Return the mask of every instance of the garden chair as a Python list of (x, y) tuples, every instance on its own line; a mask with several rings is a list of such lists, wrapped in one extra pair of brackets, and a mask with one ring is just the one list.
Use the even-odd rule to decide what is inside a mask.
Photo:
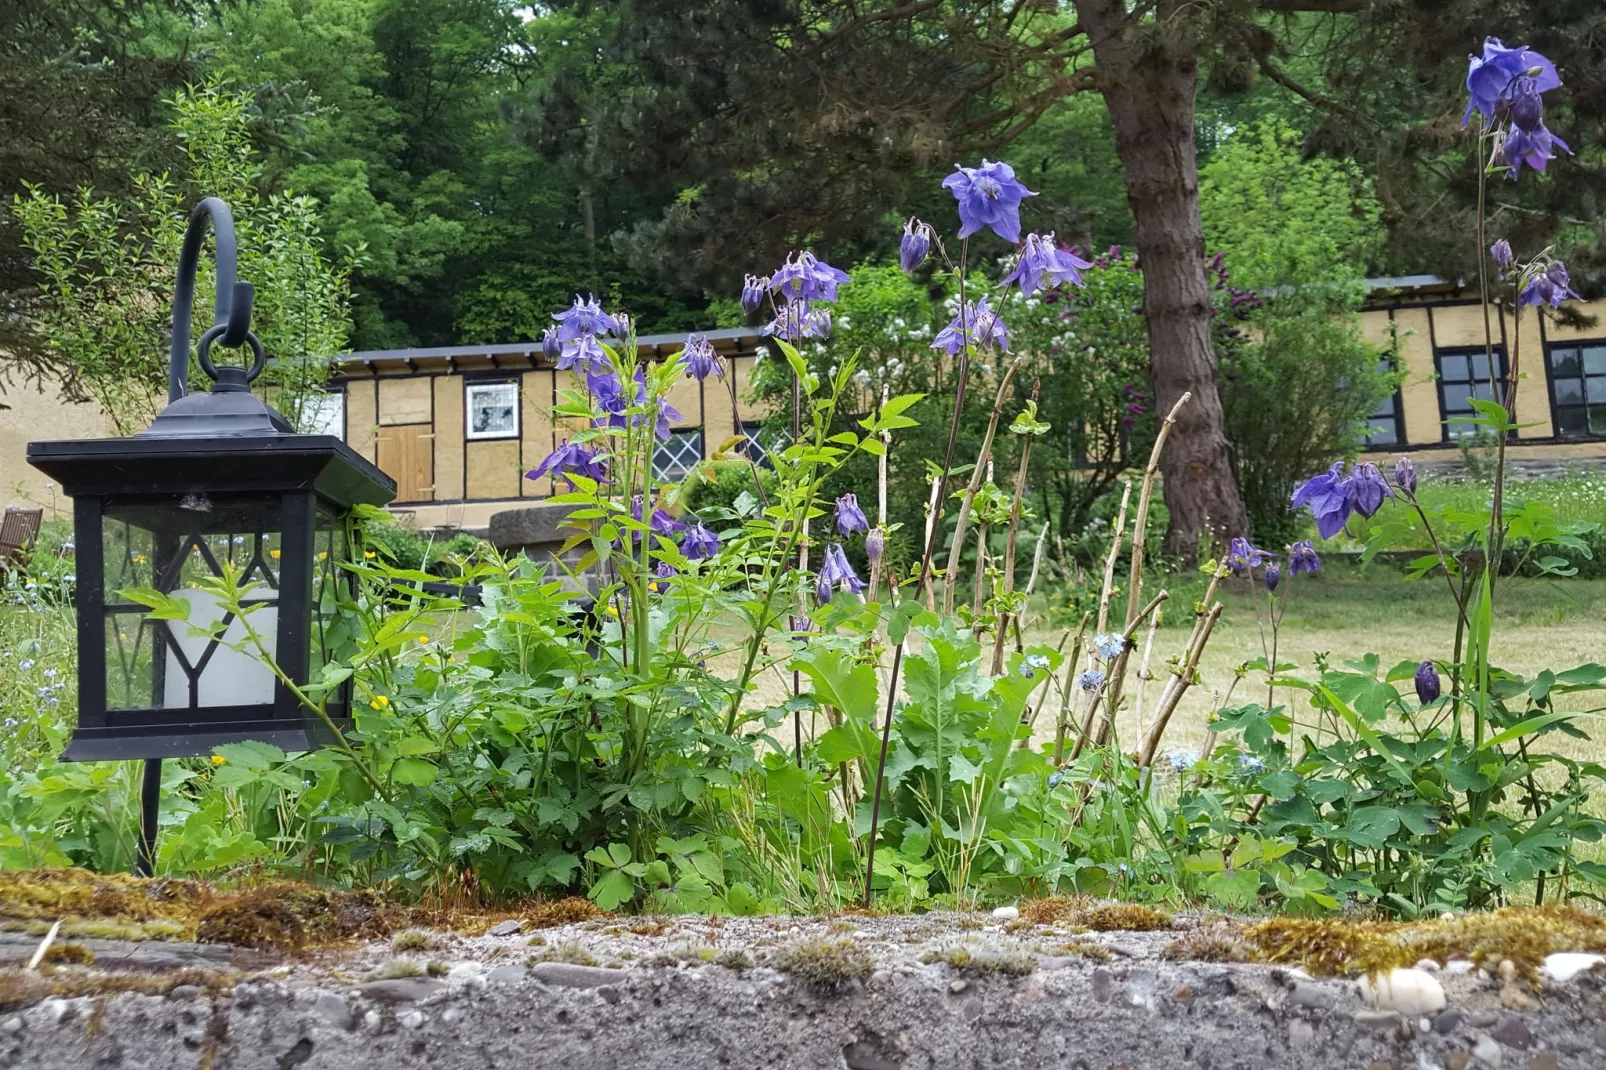
[(27, 550), (34, 544), (39, 533), (43, 515), (43, 508), (25, 509), (8, 505), (0, 522), (0, 578), (14, 565), (23, 564)]

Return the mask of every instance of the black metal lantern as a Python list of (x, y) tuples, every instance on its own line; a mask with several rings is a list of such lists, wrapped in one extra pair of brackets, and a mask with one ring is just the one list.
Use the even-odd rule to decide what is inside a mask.
[[(262, 605), (248, 618), (282, 671), (300, 685), (334, 655), (337, 594), (352, 578), (341, 565), (346, 556), (345, 520), (356, 504), (383, 505), (395, 496), (395, 483), (334, 435), (301, 435), (248, 389), (264, 366), (263, 348), (249, 328), (251, 286), (236, 281), (232, 217), (223, 201), (208, 197), (192, 213), (179, 265), (169, 375), (170, 403), (148, 429), (130, 438), (29, 443), (28, 459), (73, 498), (76, 553), (79, 716), (64, 760), (151, 759), (209, 754), (217, 744), (253, 739), (301, 751), (330, 741), (328, 726), (300, 703), (257, 654), (237, 648), (245, 629), (198, 581), (231, 563), (256, 587), (245, 601)], [(198, 360), (215, 382), (210, 391), (185, 395), (195, 271), (208, 220), (216, 234), (217, 294), (214, 325), (198, 340)], [(148, 587), (189, 604), (189, 622), (151, 619), (148, 607), (117, 592)], [(250, 368), (213, 365), (211, 347), (246, 344), (253, 358)], [(335, 695), (327, 708), (336, 725), (349, 718), (349, 695)], [(154, 804), (156, 770), (148, 764), (145, 787)], [(197, 636), (197, 624), (214, 634)]]

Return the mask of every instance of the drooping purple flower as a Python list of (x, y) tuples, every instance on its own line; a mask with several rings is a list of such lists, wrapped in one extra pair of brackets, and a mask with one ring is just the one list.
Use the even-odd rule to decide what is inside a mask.
[(1541, 124), (1536, 130), (1530, 132), (1514, 126), (1508, 133), (1502, 147), (1502, 154), (1508, 168), (1508, 178), (1517, 179), (1524, 165), (1537, 172), (1545, 173), (1549, 159), (1554, 159), (1556, 147), (1571, 155), (1571, 149), (1563, 140), (1555, 136)]
[(1297, 575), (1303, 573), (1314, 573), (1320, 571), (1322, 563), (1310, 540), (1299, 540), (1288, 547), (1289, 567), (1291, 575)]
[(685, 557), (691, 560), (698, 560), (714, 556), (719, 551), (720, 543), (717, 534), (709, 530), (698, 520), (688, 528), (681, 544), (681, 550)]
[(1396, 462), (1394, 472), (1394, 484), (1408, 494), (1414, 495), (1417, 487), (1417, 475), (1413, 461), (1408, 458), (1399, 458)]
[(991, 228), (998, 236), (1011, 243), (1019, 241), (1020, 224), (1019, 209), (1023, 198), (1036, 195), (1015, 178), (1015, 171), (1007, 163), (984, 160), (979, 168), (968, 168), (956, 164), (957, 172), (947, 177), (941, 185), (956, 197), (961, 224), (959, 236), (962, 240), (985, 228)]
[[(587, 373), (586, 380), (594, 402), (604, 415), (594, 423), (598, 426), (640, 426), (646, 417), (640, 413), (626, 416), (630, 406), (645, 406), (647, 399), (644, 368), (638, 367), (635, 376), (636, 388), (634, 402), (628, 400), (616, 374), (611, 373), (597, 374)], [(660, 399), (657, 404), (656, 436), (660, 441), (670, 438), (672, 422), (681, 422), (685, 417), (666, 399)]]
[(567, 478), (572, 473), (577, 473), (598, 482), (607, 482), (606, 463), (584, 445), (565, 440), (533, 469), (526, 474), (526, 478), (534, 480), (547, 476), (563, 478), (573, 487), (573, 482)]
[(1535, 78), (1523, 76), (1516, 79), (1509, 90), (1509, 113), (1512, 123), (1518, 128), (1531, 132), (1543, 125), (1543, 103)]
[(577, 294), (573, 305), (567, 310), (552, 315), (552, 319), (559, 324), (559, 339), (564, 342), (571, 342), (585, 335), (603, 335), (623, 333), (619, 321), (613, 316), (603, 311), (595, 295), (591, 295), (589, 302)]
[(558, 336), (558, 327), (549, 325), (544, 331), (542, 337), (542, 351), (545, 358), (551, 362), (556, 362), (560, 356), (562, 344)]
[(1225, 562), (1233, 575), (1242, 576), (1251, 570), (1260, 567), (1275, 555), (1267, 551), (1253, 547), (1246, 537), (1236, 537), (1230, 540)]
[(856, 494), (849, 492), (837, 498), (835, 518), (839, 534), (846, 537), (869, 529), (867, 518), (857, 503)]
[(1519, 306), (1535, 306), (1546, 304), (1555, 309), (1568, 298), (1578, 299), (1578, 294), (1571, 289), (1569, 273), (1564, 263), (1552, 260), (1542, 272), (1535, 274), (1523, 288), (1518, 299)]
[(847, 559), (840, 543), (832, 543), (826, 550), (818, 575), (816, 590), (817, 598), (821, 605), (828, 603), (834, 589), (846, 589), (856, 594), (862, 592), (865, 585), (857, 576)]
[(795, 343), (808, 337), (823, 338), (829, 337), (832, 327), (830, 312), (826, 309), (809, 308), (805, 302), (782, 304), (775, 317), (764, 329), (764, 333)]
[(1504, 238), (1500, 238), (1492, 244), (1490, 251), (1491, 259), (1501, 268), (1508, 268), (1514, 262), (1514, 255), (1508, 240)]
[[(650, 519), (650, 527), (653, 532), (668, 538), (686, 529), (687, 525), (677, 520), (673, 515), (662, 509), (655, 506)], [(638, 521), (642, 519), (643, 503), (641, 494), (635, 494), (632, 499), (631, 516)]]
[(1322, 539), (1332, 538), (1343, 529), (1350, 511), (1348, 496), (1350, 480), (1342, 477), (1344, 462), (1334, 462), (1327, 473), (1313, 477), (1296, 489), (1291, 498), (1291, 509), (1308, 506), (1315, 520)]
[(662, 592), (668, 590), (674, 578), (678, 576), (677, 570), (667, 562), (659, 561), (654, 570), (653, 578), (649, 583), (649, 589), (654, 592)]
[(934, 234), (930, 226), (912, 217), (904, 226), (904, 233), (900, 245), (900, 267), (906, 273), (912, 273), (928, 255)]
[(950, 356), (954, 356), (963, 350), (968, 342), (983, 351), (989, 350), (996, 344), (1004, 353), (1009, 351), (1007, 328), (997, 311), (990, 308), (986, 296), (974, 303), (966, 302), (952, 321), (935, 336), (931, 348), (941, 349)]
[(849, 281), (849, 275), (817, 259), (812, 253), (805, 251), (791, 255), (770, 279), (770, 288), (788, 302), (835, 302), (838, 285)]
[(1032, 234), (1028, 235), (1022, 252), (1012, 273), (1003, 280), (1005, 285), (1018, 282), (1023, 295), (1031, 293), (1044, 286), (1083, 285), (1081, 271), (1092, 267), (1091, 263), (1080, 258), (1073, 252), (1059, 248), (1055, 243), (1053, 231), (1046, 235)]
[(713, 345), (705, 334), (693, 334), (688, 336), (682, 355), (681, 363), (686, 370), (686, 375), (702, 383), (710, 373), (721, 379), (724, 375), (724, 366), (722, 360), (715, 351)]
[(1274, 563), (1266, 568), (1263, 575), (1264, 584), (1268, 593), (1274, 593), (1280, 582), (1281, 574), (1279, 567)]
[(1348, 484), (1347, 501), (1351, 510), (1364, 518), (1369, 518), (1377, 512), (1385, 498), (1392, 497), (1392, 491), (1374, 463), (1362, 462), (1356, 464)]
[(744, 311), (750, 314), (757, 311), (762, 304), (765, 296), (770, 288), (770, 278), (750, 274), (745, 276), (741, 297), (741, 304)]
[(1553, 64), (1544, 56), (1523, 46), (1507, 49), (1498, 38), (1490, 37), (1484, 41), (1482, 56), (1470, 56), (1466, 86), (1470, 99), (1460, 124), (1464, 127), (1469, 123), (1473, 114), (1478, 113), (1491, 122), (1496, 119), (1499, 102), (1510, 95), (1518, 78), (1531, 78), (1536, 93), (1542, 93), (1561, 86), (1561, 81)]
[(1438, 699), (1441, 693), (1441, 681), (1432, 660), (1422, 660), (1414, 675), (1413, 680), (1419, 703), (1424, 706)]

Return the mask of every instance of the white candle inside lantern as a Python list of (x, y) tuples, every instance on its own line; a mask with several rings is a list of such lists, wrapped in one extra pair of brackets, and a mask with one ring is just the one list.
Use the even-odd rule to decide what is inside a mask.
[[(260, 658), (255, 643), (247, 643), (239, 651), (232, 647), (248, 640), (243, 623), (237, 617), (231, 620), (201, 672), (197, 686), (197, 703), (201, 708), (264, 704), (273, 702), (274, 678), (272, 670)], [(192, 628), (212, 628), (226, 616), (217, 594), (204, 590), (183, 589), (172, 592), (172, 597), (189, 603), (188, 621), (167, 621), (170, 639), (177, 645), (192, 668), (198, 664), (212, 642), (211, 637), (191, 634)], [(190, 706), (189, 679), (171, 648), (167, 648), (163, 706), (170, 709)], [(269, 656), (276, 655), (277, 605), (268, 604), (250, 614), (251, 627), (260, 637)], [(252, 592), (252, 599), (266, 601), (277, 598), (275, 592)]]

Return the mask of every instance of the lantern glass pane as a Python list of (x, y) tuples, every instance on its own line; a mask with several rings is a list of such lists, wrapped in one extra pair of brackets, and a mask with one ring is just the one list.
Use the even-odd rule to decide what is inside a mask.
[[(355, 578), (343, 565), (351, 559), (349, 538), (344, 521), (321, 506), (317, 512), (312, 576), (311, 619), (311, 649), (309, 653), (309, 680), (318, 680), (326, 664), (345, 662), (355, 650), (357, 636), (354, 604)], [(329, 696), (328, 705), (332, 716), (345, 709), (348, 688), (343, 687)]]
[[(276, 652), (281, 511), (275, 498), (217, 502), (186, 495), (108, 504), (104, 511), (107, 700), (109, 709), (188, 709), (257, 706), (273, 702), (274, 676), (260, 654)], [(227, 570), (236, 572), (241, 589), (250, 588), (242, 601), (261, 646), (249, 636), (245, 621), (224, 610), (211, 584)], [(121, 592), (149, 588), (189, 604), (188, 620), (152, 620), (145, 605)]]

